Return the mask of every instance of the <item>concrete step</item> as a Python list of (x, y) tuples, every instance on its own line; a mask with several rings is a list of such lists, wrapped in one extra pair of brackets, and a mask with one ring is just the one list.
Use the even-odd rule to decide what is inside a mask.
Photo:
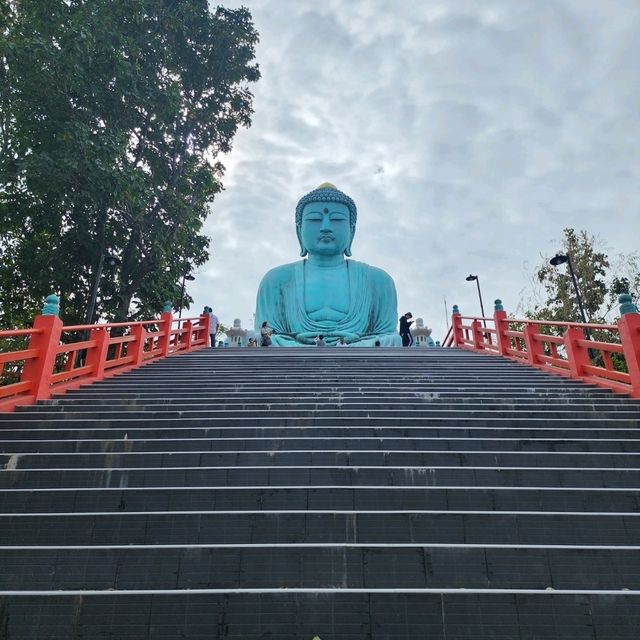
[(136, 512), (0, 515), (0, 546), (55, 545), (93, 546), (97, 545), (220, 544), (334, 543), (470, 544), (635, 546), (640, 539), (640, 513), (551, 513), (435, 511), (295, 511), (289, 510), (267, 511), (184, 511), (162, 512)]
[(640, 468), (601, 467), (591, 468), (467, 466), (357, 466), (302, 466), (162, 467), (66, 469), (62, 468), (25, 470), (8, 468), (0, 474), (0, 489), (106, 487), (170, 487), (179, 486), (200, 487), (253, 486), (258, 487), (337, 486), (437, 486), (444, 487), (468, 486), (489, 487), (498, 486), (632, 488), (640, 487)]
[(352, 437), (333, 437), (237, 438), (149, 438), (115, 440), (107, 437), (103, 439), (53, 439), (0, 440), (0, 453), (85, 453), (223, 451), (345, 451), (349, 452), (376, 451), (444, 451), (460, 452), (479, 451), (502, 452), (529, 452), (598, 453), (602, 452), (625, 453), (640, 453), (640, 438), (632, 439), (552, 438), (544, 437), (536, 439), (516, 438), (472, 438)]
[(530, 637), (538, 640), (637, 640), (638, 595), (630, 592), (578, 592), (556, 591), (523, 592), (514, 589), (500, 594), (487, 589), (452, 592), (442, 589), (426, 590), (349, 590), (336, 586), (325, 590), (257, 590), (235, 591), (197, 590), (164, 592), (152, 589), (128, 595), (106, 591), (92, 593), (50, 594), (46, 597), (18, 595), (0, 596), (0, 610), (6, 613), (6, 629), (9, 638), (33, 638), (33, 619), (27, 612), (37, 610), (39, 623), (48, 633), (39, 638), (71, 639), (94, 629), (106, 629), (116, 640), (139, 640), (150, 637), (156, 640), (264, 640), (268, 631), (272, 638), (309, 640), (320, 634), (323, 640), (391, 639), (396, 640), (510, 640)]
[(407, 421), (394, 420), (389, 426), (375, 425), (364, 426), (361, 419), (356, 425), (348, 426), (348, 422), (343, 420), (338, 425), (318, 426), (314, 424), (306, 426), (303, 420), (294, 421), (295, 427), (252, 420), (249, 427), (240, 421), (228, 421), (221, 426), (219, 422), (205, 421), (205, 426), (198, 426), (202, 421), (185, 420), (167, 421), (158, 420), (148, 423), (140, 421), (116, 421), (101, 423), (98, 428), (93, 421), (78, 424), (61, 420), (54, 422), (26, 422), (11, 429), (4, 429), (1, 433), (3, 440), (100, 440), (123, 441), (142, 439), (177, 439), (204, 438), (226, 439), (285, 438), (352, 438), (356, 440), (363, 438), (383, 439), (388, 438), (432, 438), (547, 439), (590, 439), (596, 441), (603, 439), (637, 440), (640, 432), (636, 426), (625, 424), (619, 428), (619, 421), (583, 421), (575, 423), (568, 421), (553, 421), (535, 421), (535, 425), (531, 425), (531, 421), (471, 421), (463, 422), (456, 420), (434, 425), (434, 420), (428, 420), (428, 426), (415, 425)]
[(467, 399), (484, 399), (491, 401), (524, 397), (529, 398), (557, 398), (570, 400), (574, 398), (614, 401), (637, 405), (639, 401), (602, 389), (587, 387), (586, 385), (568, 388), (544, 387), (535, 385), (504, 387), (496, 389), (486, 385), (460, 388), (448, 385), (430, 385), (427, 390), (426, 385), (358, 385), (324, 386), (294, 385), (280, 386), (273, 384), (263, 385), (259, 388), (236, 385), (228, 386), (209, 386), (205, 388), (195, 383), (188, 388), (172, 389), (170, 394), (161, 386), (157, 387), (153, 386), (144, 392), (134, 391), (124, 386), (106, 389), (102, 383), (96, 383), (79, 389), (69, 391), (44, 403), (63, 403), (77, 399), (103, 400), (107, 402), (131, 399), (158, 399), (178, 402), (192, 398), (275, 398), (290, 398), (294, 396), (335, 399), (345, 397), (409, 397), (429, 399), (438, 398), (450, 398), (455, 401)]
[[(60, 429), (90, 430), (109, 429), (114, 433), (114, 437), (121, 437), (136, 430), (200, 428), (212, 433), (217, 429), (273, 430), (278, 428), (303, 429), (311, 436), (320, 429), (328, 429), (327, 434), (333, 429), (353, 429), (353, 434), (372, 435), (377, 429), (381, 435), (385, 429), (405, 430), (416, 435), (426, 435), (429, 429), (438, 430), (442, 435), (457, 429), (545, 430), (563, 434), (571, 430), (602, 429), (606, 434), (619, 430), (638, 430), (640, 419), (632, 418), (609, 418), (604, 420), (598, 416), (579, 418), (570, 417), (560, 418), (528, 417), (524, 415), (517, 417), (488, 416), (484, 417), (422, 417), (393, 415), (387, 416), (346, 416), (337, 414), (329, 416), (294, 417), (285, 414), (278, 416), (268, 415), (248, 417), (243, 415), (216, 417), (198, 417), (184, 416), (168, 417), (156, 413), (144, 418), (72, 419), (62, 415), (50, 420), (18, 418), (5, 422), (2, 436), (22, 430), (46, 430), (52, 433)], [(122, 435), (116, 436), (119, 429)]]
[(0, 548), (0, 590), (14, 592), (36, 590), (94, 590), (234, 588), (328, 588), (332, 587), (405, 589), (417, 588), (480, 589), (569, 589), (640, 590), (640, 546), (496, 545), (449, 544), (440, 545), (394, 544), (294, 543), (237, 545), (104, 545), (91, 548), (86, 546), (17, 546)]
[(523, 486), (484, 487), (474, 486), (447, 487), (427, 486), (357, 486), (332, 484), (323, 486), (271, 487), (187, 487), (103, 487), (8, 489), (0, 489), (0, 514), (108, 512), (220, 511), (290, 510), (309, 511), (325, 510), (368, 511), (401, 511), (458, 510), (475, 512), (479, 510), (500, 512), (507, 511), (616, 513), (640, 513), (640, 492), (638, 488), (529, 487)]
[(437, 408), (459, 407), (471, 411), (475, 409), (507, 409), (545, 406), (551, 409), (573, 407), (577, 409), (636, 410), (640, 416), (640, 406), (637, 401), (623, 398), (605, 397), (590, 398), (586, 397), (521, 397), (489, 398), (460, 396), (456, 398), (442, 397), (430, 394), (395, 395), (391, 393), (383, 393), (366, 395), (326, 394), (322, 396), (285, 396), (263, 397), (246, 394), (241, 394), (179, 398), (153, 397), (137, 398), (68, 398), (62, 397), (44, 401), (30, 407), (18, 407), (18, 413), (40, 411), (79, 411), (87, 409), (95, 411), (105, 407), (111, 407), (117, 410), (129, 410), (135, 408), (142, 408), (156, 410), (167, 408), (178, 410), (189, 408), (194, 409), (218, 409), (222, 406), (228, 407), (249, 405), (288, 406), (299, 402), (304, 405), (313, 404), (348, 404), (377, 406), (386, 405), (397, 407), (412, 403)]
[(510, 419), (571, 419), (577, 421), (585, 419), (597, 419), (602, 421), (611, 419), (635, 421), (640, 427), (640, 413), (635, 409), (617, 408), (609, 410), (593, 408), (582, 410), (568, 406), (554, 409), (540, 405), (519, 410), (491, 409), (436, 408), (423, 404), (406, 404), (402, 406), (355, 404), (324, 403), (312, 405), (275, 405), (271, 408), (267, 405), (224, 405), (216, 409), (180, 409), (162, 406), (146, 409), (121, 407), (117, 410), (108, 411), (99, 407), (81, 411), (76, 410), (52, 411), (45, 408), (11, 413), (5, 419), (5, 423), (50, 420), (84, 421), (94, 419), (102, 421), (109, 420), (154, 420), (158, 418), (165, 420), (176, 419), (224, 418), (250, 420), (263, 418), (272, 419), (349, 419), (366, 418), (370, 420), (377, 418), (421, 419), (442, 418), (479, 419), (487, 418)]
[(166, 452), (47, 453), (0, 454), (0, 469), (83, 469), (142, 468), (253, 467), (303, 466), (310, 467), (324, 466), (331, 467), (420, 467), (429, 468), (441, 466), (516, 468), (544, 467), (571, 468), (617, 468), (640, 469), (640, 455), (636, 453), (589, 452), (585, 453), (557, 452), (397, 451), (350, 450), (242, 451), (202, 451), (189, 452), (182, 451)]

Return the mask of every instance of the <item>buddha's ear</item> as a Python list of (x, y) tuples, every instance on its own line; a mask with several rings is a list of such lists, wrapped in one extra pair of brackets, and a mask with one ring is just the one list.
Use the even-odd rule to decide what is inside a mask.
[(350, 257), (352, 256), (351, 247), (354, 235), (355, 235), (355, 226), (351, 226), (351, 234), (348, 246), (347, 247), (344, 252), (345, 257)]
[(296, 228), (296, 232), (297, 236), (300, 246), (300, 255), (301, 257), (305, 257), (308, 253), (307, 249), (304, 246), (302, 242), (301, 234), (301, 230), (299, 226), (297, 224)]

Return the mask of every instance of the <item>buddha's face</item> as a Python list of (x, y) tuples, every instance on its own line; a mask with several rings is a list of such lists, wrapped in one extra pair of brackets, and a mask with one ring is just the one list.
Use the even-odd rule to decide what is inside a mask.
[(301, 226), (299, 230), (299, 237), (302, 247), (310, 254), (329, 255), (350, 254), (349, 249), (352, 237), (349, 210), (347, 206), (340, 203), (313, 202), (306, 205), (302, 212)]

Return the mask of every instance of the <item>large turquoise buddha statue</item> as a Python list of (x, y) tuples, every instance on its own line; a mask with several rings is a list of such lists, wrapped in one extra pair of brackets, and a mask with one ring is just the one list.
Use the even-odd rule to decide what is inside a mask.
[(341, 336), (351, 346), (394, 346), (401, 345), (400, 336), (396, 333), (397, 313), (396, 291), (392, 278), (382, 270), (354, 260), (349, 260), (356, 225), (357, 209), (352, 199), (331, 184), (325, 183), (301, 198), (296, 208), (296, 230), (303, 260), (273, 268), (265, 275), (260, 285), (257, 298), (256, 330), (267, 320), (273, 330), (272, 343), (278, 346), (313, 345), (315, 337), (322, 334), (329, 345), (335, 344)]

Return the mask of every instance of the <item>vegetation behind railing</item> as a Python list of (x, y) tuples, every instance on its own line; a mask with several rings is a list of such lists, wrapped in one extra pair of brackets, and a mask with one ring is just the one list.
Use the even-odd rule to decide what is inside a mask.
[(619, 299), (621, 316), (616, 325), (563, 322), (553, 322), (508, 318), (500, 300), (496, 300), (494, 315), (490, 318), (466, 317), (454, 306), (450, 337), (443, 346), (452, 346), (499, 355), (554, 373), (583, 381), (636, 397), (640, 397), (640, 315), (629, 294), (622, 294)]
[(174, 319), (170, 310), (164, 311), (158, 319), (137, 322), (88, 325), (64, 326), (58, 315), (57, 296), (48, 296), (43, 313), (35, 318), (32, 329), (0, 331), (0, 411), (9, 411), (20, 405), (31, 404), (57, 393), (108, 377), (134, 368), (154, 359), (183, 351), (189, 351), (209, 346), (209, 315), (192, 318)]

